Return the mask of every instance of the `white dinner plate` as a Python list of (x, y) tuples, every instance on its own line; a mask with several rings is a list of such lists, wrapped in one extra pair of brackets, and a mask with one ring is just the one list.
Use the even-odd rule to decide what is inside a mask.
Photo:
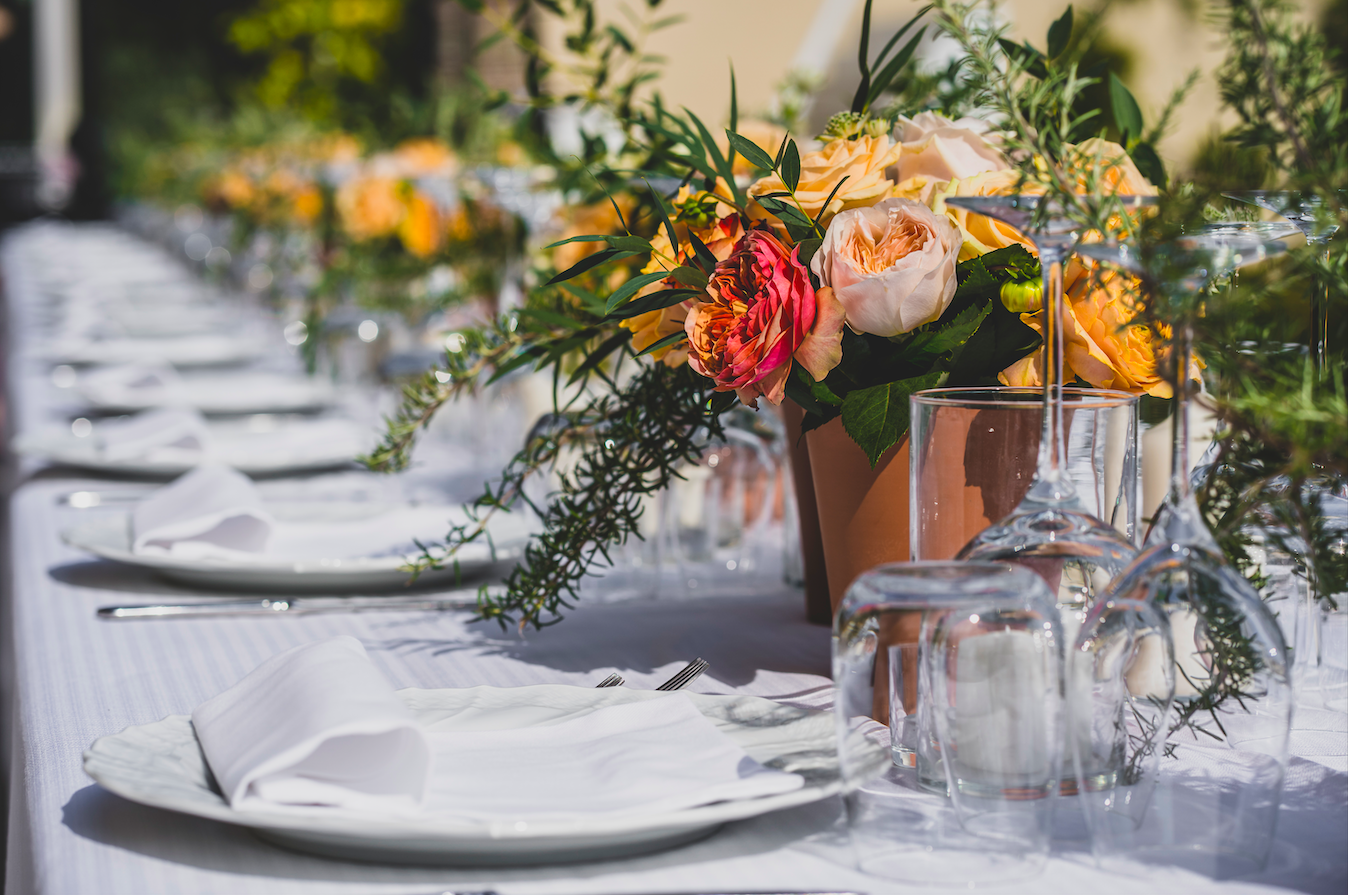
[(315, 411), (328, 406), (335, 399), (335, 389), (329, 381), (311, 378), (252, 371), (223, 371), (213, 375), (191, 375), (172, 385), (133, 388), (92, 375), (81, 379), (76, 386), (80, 394), (95, 410), (105, 413), (130, 413), (170, 406), (191, 407), (207, 415), (232, 415)]
[[(767, 767), (802, 775), (804, 787), (784, 794), (717, 803), (689, 809), (548, 822), (518, 822), (509, 816), (483, 823), (442, 816), (384, 818), (342, 809), (301, 814), (232, 809), (221, 796), (208, 770), (188, 715), (176, 715), (96, 740), (84, 754), (84, 771), (103, 787), (134, 802), (251, 828), (262, 836), (292, 848), (349, 860), (458, 866), (540, 864), (610, 859), (675, 846), (707, 836), (726, 823), (821, 800), (842, 790), (835, 743), (835, 723), (832, 713), (787, 706), (757, 697), (687, 694), (696, 707), (750, 756)], [(500, 729), (549, 726), (612, 705), (664, 696), (657, 692), (618, 688), (590, 689), (558, 684), (523, 687), (428, 690), (408, 689), (399, 692), (421, 723), (436, 730)], [(855, 733), (857, 754), (878, 770), (889, 759), (888, 748)]]
[[(189, 585), (231, 591), (298, 593), (328, 593), (402, 590), (411, 577), (403, 568), (414, 554), (390, 551), (371, 556), (291, 557), (267, 553), (224, 556), (185, 556), (168, 553), (133, 553), (130, 512), (122, 512), (91, 519), (60, 533), (65, 543), (103, 558), (144, 568)], [(519, 559), (536, 525), (521, 512), (493, 514), (488, 526), (492, 544), (481, 542), (466, 544), (457, 553), (457, 566), (422, 573), (417, 579), (417, 586), (452, 586), (460, 579), (482, 575), (494, 566)], [(445, 521), (420, 536), (426, 545), (440, 544), (452, 521), (464, 520), (461, 507), (417, 507), (384, 503), (316, 500), (267, 503), (266, 510), (280, 522), (326, 524), (347, 521), (357, 524), (394, 512), (415, 510)]]
[[(210, 458), (256, 478), (343, 467), (373, 446), (372, 434), (352, 421), (262, 414), (243, 420), (210, 421), (207, 425), (211, 438)], [(198, 449), (156, 448), (139, 457), (110, 459), (100, 450), (96, 437), (77, 437), (67, 428), (16, 437), (12, 446), (16, 452), (49, 462), (98, 472), (171, 479), (196, 467), (206, 460), (206, 455)], [(97, 436), (98, 424), (94, 424), (93, 436)]]
[(182, 368), (238, 364), (256, 358), (261, 352), (257, 339), (239, 335), (195, 334), (161, 338), (113, 338), (102, 340), (68, 340), (53, 344), (47, 354), (51, 363), (79, 365), (111, 365), (129, 363), (163, 363)]

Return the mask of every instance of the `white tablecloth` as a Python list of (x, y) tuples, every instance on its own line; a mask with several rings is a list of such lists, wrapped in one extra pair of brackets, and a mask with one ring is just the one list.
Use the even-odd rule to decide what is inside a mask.
[[(712, 670), (693, 687), (700, 692), (740, 692), (825, 708), (830, 702), (828, 629), (807, 625), (799, 592), (788, 590), (747, 597), (582, 606), (558, 626), (523, 636), (452, 613), (390, 612), (286, 618), (102, 622), (94, 617), (97, 606), (200, 596), (144, 574), (90, 558), (58, 541), (59, 528), (111, 509), (78, 510), (58, 505), (60, 495), (99, 484), (44, 473), (18, 488), (11, 500), (11, 627), (4, 638), (15, 668), (6, 892), (27, 893), (430, 893), (491, 888), (505, 895), (800, 890), (915, 891), (851, 871), (836, 835), (838, 800), (730, 825), (705, 841), (663, 853), (612, 862), (538, 868), (457, 870), (361, 865), (291, 853), (256, 839), (246, 830), (140, 806), (101, 790), (81, 770), (81, 753), (95, 738), (190, 709), (233, 683), (267, 657), (296, 644), (341, 633), (356, 636), (396, 687), (510, 686), (543, 683), (592, 684), (616, 669), (635, 687), (654, 686), (695, 655), (709, 659)], [(1001, 892), (1301, 892), (1342, 894), (1348, 887), (1348, 775), (1319, 763), (1294, 758), (1286, 784), (1278, 840), (1267, 871), (1257, 881), (1219, 883), (1181, 870), (1149, 869), (1135, 879), (1106, 876), (1083, 853), (1056, 854), (1041, 877)], [(11, 346), (21, 346), (25, 316), (41, 297), (24, 294), (23, 233), (8, 239), (1, 255), (11, 316)], [(10, 358), (11, 405), (22, 419), (50, 412), (23, 383), (43, 382), (20, 352)]]

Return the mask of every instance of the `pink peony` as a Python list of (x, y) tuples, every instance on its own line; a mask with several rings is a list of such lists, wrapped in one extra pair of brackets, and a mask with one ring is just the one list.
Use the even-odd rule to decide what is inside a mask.
[(756, 408), (759, 395), (776, 405), (783, 400), (793, 357), (819, 381), (840, 362), (844, 313), (831, 288), (814, 290), (806, 268), (798, 261), (798, 248), (789, 252), (771, 233), (752, 229), (741, 238), (730, 256), (716, 265), (707, 288), (712, 300), (695, 306), (685, 321), (690, 351), (689, 362), (693, 369), (713, 380), (717, 391), (735, 390), (743, 402)]

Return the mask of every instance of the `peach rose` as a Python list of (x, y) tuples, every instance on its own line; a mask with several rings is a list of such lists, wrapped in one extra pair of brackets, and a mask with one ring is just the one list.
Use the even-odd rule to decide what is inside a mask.
[(898, 180), (901, 185), (915, 177), (923, 177), (935, 181), (946, 181), (1009, 168), (1009, 164), (994, 142), (987, 137), (991, 127), (985, 122), (970, 117), (953, 121), (928, 110), (911, 119), (899, 118), (901, 129), (898, 135), (903, 150), (898, 161)]
[(892, 198), (870, 207), (843, 211), (833, 219), (810, 265), (822, 285), (831, 287), (846, 311), (847, 323), (854, 331), (888, 337), (904, 333), (939, 318), (953, 297), (957, 286), (956, 265), (962, 244), (958, 228), (920, 203), (909, 199)]
[[(795, 195), (805, 213), (813, 219), (820, 212), (833, 189), (847, 176), (846, 180), (829, 204), (825, 219), (845, 209), (869, 205), (888, 196), (894, 184), (885, 171), (899, 159), (902, 147), (883, 135), (834, 139), (818, 151), (806, 153), (801, 160), (801, 176)], [(758, 180), (748, 189), (751, 198), (785, 190), (785, 184), (773, 173)]]
[(828, 286), (815, 291), (805, 268), (798, 260), (799, 249), (789, 250), (766, 231), (751, 230), (742, 238), (729, 258), (717, 264), (709, 283), (710, 302), (696, 304), (687, 317), (685, 328), (689, 338), (690, 365), (699, 373), (713, 380), (717, 391), (735, 390), (741, 401), (755, 407), (760, 396), (777, 405), (782, 401), (793, 358), (819, 381), (840, 362), (844, 311)]
[[(1143, 324), (1134, 323), (1138, 286), (1136, 279), (1114, 272), (1107, 272), (1099, 276), (1084, 276), (1068, 289), (1064, 331), (1065, 381), (1078, 377), (1096, 387), (1115, 389), (1167, 398), (1172, 396), (1172, 387), (1158, 372), (1153, 330)], [(998, 376), (1004, 384), (1034, 386), (1042, 385), (1041, 351), (1010, 366)], [(1023, 315), (1021, 319), (1042, 335), (1044, 311)], [(1197, 363), (1191, 367), (1191, 376), (1198, 378), (1198, 367)]]

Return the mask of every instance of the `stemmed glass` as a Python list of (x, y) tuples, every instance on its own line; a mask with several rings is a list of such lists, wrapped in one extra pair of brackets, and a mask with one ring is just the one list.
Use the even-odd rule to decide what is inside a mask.
[[(1029, 566), (1041, 575), (1057, 595), (1067, 637), (1073, 637), (1089, 602), (1136, 554), (1134, 546), (1113, 527), (1087, 512), (1067, 471), (1062, 392), (1064, 384), (1063, 268), (1077, 241), (1080, 225), (1066, 216), (1056, 202), (1040, 196), (1015, 195), (987, 197), (951, 197), (946, 203), (997, 220), (1016, 228), (1034, 243), (1041, 265), (1044, 308), (1043, 418), (1037, 470), (1029, 491), (1012, 513), (974, 537), (957, 555), (958, 559), (1015, 561)], [(1124, 211), (1155, 203), (1155, 197), (1119, 196), (1110, 198)]]
[[(1158, 608), (1167, 614), (1174, 650), (1137, 650), (1111, 700), (1149, 701), (1159, 711), (1132, 711), (1132, 735), (1113, 746), (1130, 752), (1121, 763), (1129, 771), (1109, 781), (1093, 781), (1084, 803), (1098, 855), (1158, 856), (1226, 877), (1240, 864), (1262, 866), (1270, 849), (1287, 755), (1292, 703), (1286, 645), (1276, 620), (1250, 584), (1227, 563), (1194, 498), (1188, 473), (1188, 402), (1193, 324), (1198, 299), (1216, 277), (1286, 249), (1282, 243), (1240, 233), (1211, 233), (1179, 238), (1141, 257), (1133, 247), (1114, 243), (1084, 245), (1079, 253), (1147, 279), (1155, 297), (1175, 312), (1168, 367), (1176, 398), (1171, 487), (1137, 559), (1110, 585), (1100, 604)], [(1243, 752), (1217, 779), (1194, 785), (1200, 774), (1188, 762), (1203, 762), (1201, 750), (1222, 742)], [(1089, 731), (1091, 738), (1072, 742), (1084, 774), (1107, 751), (1116, 732), (1096, 723)], [(1212, 735), (1210, 740), (1170, 734), (1176, 718), (1167, 710), (1172, 693), (1180, 718)], [(1077, 653), (1088, 653), (1101, 631), (1092, 616), (1077, 640)], [(1103, 690), (1095, 688), (1096, 718), (1121, 715), (1119, 709), (1100, 711)], [(1161, 767), (1156, 758), (1173, 753), (1182, 740), (1187, 749)]]
[[(1308, 245), (1315, 246), (1322, 259), (1328, 259), (1328, 243), (1339, 227), (1335, 224), (1327, 224), (1317, 215), (1323, 206), (1322, 198), (1309, 191), (1275, 191), (1251, 190), (1223, 193), (1226, 197), (1260, 207), (1284, 218), (1303, 234)], [(1311, 320), (1310, 353), (1317, 381), (1326, 374), (1328, 288), (1327, 283), (1315, 283), (1311, 298)]]

